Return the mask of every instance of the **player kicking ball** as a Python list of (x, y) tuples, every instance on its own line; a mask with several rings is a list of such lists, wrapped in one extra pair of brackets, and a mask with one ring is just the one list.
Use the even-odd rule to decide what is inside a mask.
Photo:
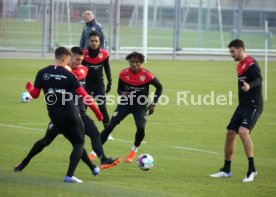
[(248, 159), (248, 170), (246, 176), (242, 181), (245, 182), (252, 182), (257, 175), (257, 172), (254, 163), (253, 143), (250, 137), (251, 132), (261, 114), (263, 110), (262, 85), (262, 80), (260, 68), (256, 60), (250, 56), (245, 53), (245, 47), (243, 41), (239, 39), (237, 39), (230, 42), (228, 46), (230, 52), (235, 61), (239, 62), (237, 66), (238, 84), (238, 88), (239, 104), (234, 113), (230, 122), (227, 127), (224, 156), (225, 158), (224, 165), (219, 172), (209, 176), (216, 178), (227, 178), (231, 177), (231, 166), (232, 156), (234, 152), (235, 148), (236, 140), (236, 135), (239, 135), (244, 147), (245, 152)]
[[(109, 158), (105, 156), (103, 148), (99, 138), (99, 132), (94, 122), (86, 113), (86, 109), (81, 97), (75, 103), (79, 110), (82, 121), (84, 125), (85, 133), (90, 138), (91, 142), (93, 148), (97, 154), (101, 162), (100, 169), (104, 170), (109, 168), (115, 166), (120, 163), (120, 158), (115, 159)], [(52, 143), (52, 141), (62, 132), (51, 122), (50, 122), (47, 129), (45, 136), (41, 139), (37, 141), (27, 155), (14, 169), (16, 171), (21, 171), (28, 165), (32, 158), (42, 151), (45, 147)], [(74, 74), (77, 78), (81, 85), (81, 86), (85, 86), (85, 79), (87, 72), (87, 68), (81, 65), (84, 55), (83, 51), (78, 47), (71, 47), (71, 55), (69, 60), (69, 64), (65, 68)], [(95, 168), (92, 171), (95, 176), (99, 173), (99, 169)], [(73, 98), (77, 97), (72, 95)]]
[[(73, 147), (70, 157), (68, 170), (64, 178), (64, 182), (69, 183), (81, 183), (82, 181), (74, 176), (75, 170), (81, 158), (91, 170), (92, 174), (97, 175), (99, 171), (98, 167), (91, 162), (84, 147), (84, 137), (85, 131), (78, 107), (74, 104), (73, 99), (65, 101), (64, 96), (65, 92), (69, 94), (74, 92), (81, 97), (86, 99), (88, 105), (95, 114), (99, 121), (103, 121), (103, 116), (90, 97), (78, 81), (75, 75), (70, 72), (65, 68), (71, 55), (70, 51), (63, 47), (60, 47), (55, 50), (55, 63), (42, 69), (37, 73), (34, 85), (28, 81), (26, 88), (32, 97), (33, 98), (38, 98), (42, 89), (45, 95), (45, 99), (47, 106), (48, 114), (51, 120), (49, 127), (55, 127), (69, 140)], [(21, 171), (27, 163), (22, 162), (13, 169), (17, 172)], [(34, 150), (39, 152), (43, 149), (38, 149)], [(36, 143), (34, 147), (38, 148)]]

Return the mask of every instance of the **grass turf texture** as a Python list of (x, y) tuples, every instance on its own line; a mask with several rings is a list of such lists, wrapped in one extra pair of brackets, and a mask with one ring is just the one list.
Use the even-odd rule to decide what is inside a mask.
[[(255, 162), (259, 174), (253, 183), (245, 184), (241, 182), (247, 170), (247, 162), (241, 142), (237, 138), (237, 148), (233, 159), (232, 170), (233, 177), (229, 179), (213, 179), (208, 176), (217, 171), (223, 165), (223, 155), (225, 128), (236, 107), (237, 101), (237, 80), (235, 70), (235, 62), (176, 61), (149, 61), (143, 66), (156, 74), (164, 86), (164, 94), (170, 97), (170, 105), (162, 106), (157, 106), (155, 114), (148, 118), (145, 140), (149, 143), (141, 145), (138, 154), (147, 153), (151, 154), (155, 161), (155, 166), (148, 172), (141, 171), (134, 162), (130, 164), (123, 163), (116, 167), (104, 171), (97, 177), (92, 176), (88, 168), (81, 161), (74, 175), (85, 182), (81, 184), (63, 184), (63, 177), (66, 173), (71, 146), (61, 135), (48, 147), (33, 159), (29, 165), (20, 173), (13, 173), (13, 167), (20, 162), (30, 149), (35, 141), (43, 137), (49, 120), (42, 96), (29, 104), (20, 104), (18, 95), (25, 90), (24, 86), (27, 80), (33, 81), (36, 73), (42, 67), (52, 62), (48, 60), (0, 59), (0, 80), (1, 88), (0, 115), (0, 196), (100, 196), (215, 196), (273, 196), (276, 192), (276, 163), (275, 134), (276, 124), (275, 120), (276, 102), (276, 62), (269, 62), (268, 86), (269, 100), (265, 104), (264, 111), (252, 134), (255, 151)], [(112, 133), (115, 138), (131, 142), (109, 141), (104, 146), (106, 154), (113, 157), (120, 156), (124, 159), (131, 147), (135, 132), (135, 128), (132, 116), (128, 116)], [(216, 95), (221, 94), (227, 95), (229, 91), (233, 91), (233, 106), (193, 106), (177, 105), (176, 98), (176, 91), (189, 90), (192, 94), (199, 95), (209, 94), (213, 90)], [(128, 66), (126, 62), (120, 61), (112, 61), (113, 86), (111, 94), (116, 95), (118, 71)], [(86, 137), (85, 147), (90, 151), (90, 140)], [(116, 106), (108, 106), (110, 115)], [(187, 150), (187, 148), (198, 149), (211, 152), (202, 152), (194, 150)], [(95, 121), (95, 116), (90, 111), (89, 113)], [(99, 129), (104, 128), (97, 121)], [(99, 164), (98, 160), (94, 163)], [(261, 67), (263, 71), (263, 62)]]

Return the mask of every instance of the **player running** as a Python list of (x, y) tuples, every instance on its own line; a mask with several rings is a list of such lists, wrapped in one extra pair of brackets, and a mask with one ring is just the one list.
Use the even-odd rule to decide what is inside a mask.
[[(40, 70), (37, 74), (34, 86), (29, 82), (26, 84), (26, 88), (33, 98), (38, 98), (42, 88), (45, 95), (45, 100), (47, 104), (48, 114), (52, 123), (48, 127), (54, 126), (71, 142), (73, 149), (70, 156), (70, 160), (68, 170), (64, 178), (64, 182), (75, 183), (81, 183), (82, 181), (74, 176), (74, 172), (81, 158), (89, 167), (93, 174), (96, 175), (99, 173), (99, 169), (89, 159), (86, 151), (83, 146), (84, 144), (84, 129), (79, 110), (74, 104), (73, 100), (68, 100), (64, 103), (64, 95), (74, 92), (86, 99), (89, 106), (95, 114), (98, 120), (102, 121), (103, 117), (101, 113), (83, 88), (78, 81), (76, 77), (65, 68), (71, 54), (65, 47), (60, 47), (55, 50), (55, 61), (53, 65), (50, 65)], [(19, 168), (20, 164), (15, 168), (15, 172)]]
[[(148, 115), (154, 114), (155, 107), (162, 92), (162, 86), (158, 79), (152, 73), (145, 69), (140, 66), (145, 62), (145, 58), (143, 54), (137, 52), (133, 52), (127, 55), (126, 59), (129, 63), (130, 67), (122, 70), (119, 76), (118, 88), (117, 90), (119, 95), (121, 95), (121, 99), (113, 115), (109, 124), (102, 132), (100, 136), (102, 144), (104, 144), (110, 134), (117, 125), (129, 114), (133, 114), (137, 131), (136, 130), (134, 145), (124, 161), (128, 163), (132, 162), (145, 135), (145, 130), (147, 111), (149, 111)], [(152, 103), (148, 105), (149, 86), (153, 85), (156, 89), (153, 101)]]
[(243, 144), (246, 155), (248, 159), (248, 170), (246, 176), (243, 180), (243, 182), (252, 182), (257, 175), (257, 173), (254, 163), (253, 144), (250, 137), (250, 134), (263, 110), (262, 85), (262, 80), (260, 68), (256, 60), (250, 56), (245, 53), (245, 47), (243, 41), (239, 39), (235, 39), (229, 43), (228, 47), (232, 57), (234, 58), (234, 60), (239, 62), (237, 66), (238, 84), (239, 105), (234, 113), (230, 122), (227, 127), (224, 156), (225, 158), (224, 166), (220, 170), (219, 172), (209, 176), (216, 178), (227, 177), (231, 177), (231, 162), (233, 153), (234, 153), (236, 141), (236, 134), (239, 135)]

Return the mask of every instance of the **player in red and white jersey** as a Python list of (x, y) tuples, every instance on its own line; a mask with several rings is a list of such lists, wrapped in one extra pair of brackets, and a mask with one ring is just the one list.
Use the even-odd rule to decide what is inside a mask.
[[(136, 128), (136, 131), (134, 144), (131, 150), (127, 156), (124, 162), (132, 162), (145, 135), (145, 130), (147, 114), (147, 111), (149, 111), (148, 115), (151, 115), (154, 111), (157, 104), (159, 98), (162, 93), (162, 86), (158, 79), (156, 78), (154, 74), (143, 68), (141, 66), (144, 62), (144, 55), (138, 52), (134, 52), (127, 55), (126, 59), (129, 63), (130, 67), (122, 70), (120, 73), (117, 92), (121, 95), (121, 99), (114, 113), (108, 126), (102, 131), (100, 136), (102, 144), (104, 144), (110, 134), (113, 130), (127, 115), (131, 114), (134, 116)], [(153, 85), (156, 89), (154, 96), (153, 102), (148, 105), (149, 85)]]
[(254, 162), (254, 158), (253, 145), (252, 141), (250, 137), (251, 132), (255, 125), (263, 110), (262, 85), (262, 79), (260, 67), (255, 59), (245, 53), (245, 49), (244, 42), (239, 39), (235, 39), (229, 43), (228, 47), (232, 57), (234, 58), (234, 60), (240, 62), (237, 64), (238, 90), (239, 104), (230, 121), (227, 127), (226, 137), (225, 144), (224, 161), (224, 165), (219, 172), (211, 175), (211, 177), (217, 178), (226, 177), (231, 177), (231, 163), (233, 154), (235, 149), (236, 139), (236, 135), (239, 135), (243, 144), (246, 155), (248, 159), (248, 168), (246, 176), (243, 180), (243, 182), (252, 182), (257, 175), (257, 173)]

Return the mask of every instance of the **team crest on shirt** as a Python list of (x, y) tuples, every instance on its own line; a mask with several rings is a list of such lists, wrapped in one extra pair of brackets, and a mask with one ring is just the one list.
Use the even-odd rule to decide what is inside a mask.
[(140, 81), (144, 81), (145, 80), (145, 76), (140, 76)]
[(244, 70), (246, 66), (246, 64), (243, 64), (242, 66), (242, 70)]
[(103, 58), (103, 54), (101, 53), (99, 53), (98, 56), (101, 60)]

